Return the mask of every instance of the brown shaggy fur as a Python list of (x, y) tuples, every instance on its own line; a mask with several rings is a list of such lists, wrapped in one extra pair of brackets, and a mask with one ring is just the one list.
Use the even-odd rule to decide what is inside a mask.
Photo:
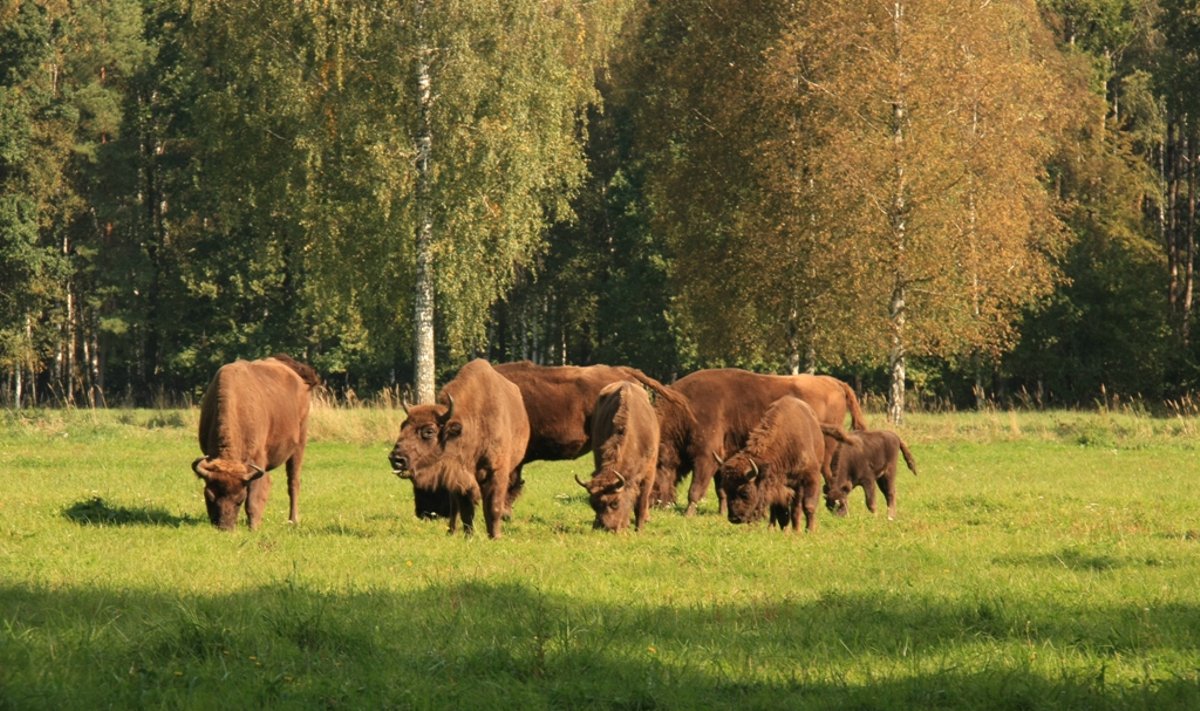
[(855, 432), (855, 441), (839, 448), (832, 463), (833, 477), (826, 493), (826, 506), (843, 517), (847, 512), (848, 496), (854, 487), (861, 486), (864, 490), (867, 508), (873, 514), (876, 510), (875, 490), (877, 481), (883, 491), (887, 505), (888, 517), (890, 521), (896, 517), (896, 484), (898, 455), (902, 453), (908, 468), (913, 474), (917, 474), (916, 464), (907, 446), (898, 435), (888, 430)]
[[(657, 398), (675, 399), (681, 407), (687, 404), (668, 388), (636, 368), (625, 366), (594, 365), (590, 366), (542, 366), (526, 360), (494, 365), (495, 371), (519, 387), (530, 426), (530, 439), (522, 464), (514, 471), (506, 504), (509, 510), (523, 488), (523, 464), (538, 460), (564, 460), (575, 459), (591, 450), (593, 439), (590, 431), (594, 409), (601, 390), (614, 382), (635, 381), (650, 389)], [(429, 518), (448, 515), (449, 511), (442, 507), (448, 500), (444, 493), (419, 488), (414, 481), (414, 494), (418, 517)]]
[[(784, 376), (758, 374), (739, 369), (728, 368), (697, 371), (671, 385), (670, 389), (685, 397), (691, 409), (680, 408), (673, 403), (660, 401), (658, 405), (661, 432), (659, 460), (654, 499), (658, 505), (674, 505), (678, 482), (691, 471), (693, 475), (688, 494), (687, 513), (693, 514), (717, 471), (711, 454), (733, 452), (743, 447), (751, 430), (756, 427), (771, 403), (783, 396), (794, 396), (810, 404), (819, 422), (841, 429), (848, 411), (854, 429), (866, 429), (866, 423), (856, 397), (849, 385), (833, 377), (808, 375)], [(827, 436), (822, 472), (827, 476), (836, 441)], [(722, 489), (718, 487), (721, 511), (726, 510)]]
[(497, 539), (501, 534), (501, 522), (506, 510), (506, 497), (512, 475), (524, 458), (530, 435), (529, 423), (518, 387), (504, 378), (484, 359), (476, 359), (466, 364), (451, 381), (444, 386), (438, 396), (439, 404), (417, 405), (409, 408), (398, 439), (389, 457), (394, 473), (425, 489), (446, 489), (452, 496), (455, 508), (450, 517), (450, 532), (456, 529), (456, 516), (461, 518), (466, 534), (473, 533), (474, 507), (481, 496), (489, 536)]
[(636, 530), (640, 530), (647, 520), (656, 467), (659, 434), (657, 418), (646, 391), (637, 383), (626, 381), (611, 383), (601, 391), (597, 400), (591, 424), (591, 439), (594, 444), (594, 471), (589, 483), (580, 482), (589, 493), (589, 501), (595, 513), (594, 528), (618, 531), (627, 526), (633, 512)]
[[(734, 523), (748, 523), (762, 518), (770, 507), (782, 506), (781, 496), (791, 495), (789, 510), (793, 530), (797, 530), (801, 511), (806, 522), (806, 530), (811, 531), (816, 527), (815, 515), (820, 495), (822, 477), (821, 466), (825, 452), (825, 436), (814, 411), (806, 402), (790, 395), (775, 401), (766, 411), (759, 424), (750, 434), (746, 446), (723, 462), (718, 459), (721, 482), (728, 502), (728, 519)], [(778, 512), (772, 510), (774, 520)]]
[(222, 530), (235, 528), (239, 509), (244, 504), (250, 528), (258, 528), (271, 485), (270, 470), (286, 463), (290, 504), (289, 521), (299, 523), (298, 501), (310, 403), (310, 390), (319, 380), (314, 369), (281, 354), (263, 360), (234, 362), (220, 367), (202, 398), (198, 442), (205, 456), (193, 461), (193, 470), (205, 483), (205, 499), (210, 521)]

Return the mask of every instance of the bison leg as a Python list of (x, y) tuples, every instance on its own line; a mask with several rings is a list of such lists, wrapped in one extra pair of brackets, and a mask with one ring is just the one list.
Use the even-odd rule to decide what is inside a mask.
[(635, 530), (641, 531), (642, 527), (648, 520), (651, 503), (654, 487), (654, 472), (652, 470), (649, 476), (644, 478), (638, 493), (635, 512)]
[(896, 463), (894, 459), (879, 481), (887, 504), (887, 514), (889, 520), (894, 520), (896, 516), (896, 493), (895, 489), (896, 475)]
[(653, 482), (653, 492), (651, 496), (653, 505), (660, 508), (673, 508), (676, 503), (676, 496), (677, 480), (674, 472), (661, 469), (656, 472)]
[(474, 497), (471, 492), (462, 493), (452, 492), (451, 497), (453, 504), (448, 533), (453, 534), (456, 530), (456, 520), (461, 518), (465, 536), (472, 536), (474, 532), (473, 524), (475, 513)]
[(523, 465), (518, 465), (514, 471), (510, 480), (506, 493), (503, 517), (506, 521), (511, 519), (512, 509), (515, 502), (522, 492), (525, 484), (522, 474)]
[(823, 436), (824, 449), (821, 466), (821, 474), (826, 487), (830, 487), (835, 483), (833, 478), (832, 467), (832, 461), (839, 445), (839, 442), (831, 437)]
[[(816, 514), (820, 496), (820, 473), (814, 470), (804, 481), (801, 489), (802, 493), (798, 492), (798, 499), (802, 498), (801, 505), (803, 510), (807, 533), (815, 530), (817, 525)], [(794, 529), (798, 522), (793, 520)], [(798, 516), (799, 511), (793, 513)]]
[(286, 463), (289, 503), (289, 523), (298, 524), (300, 519), (298, 505), (301, 477), (301, 472), (304, 450), (301, 446)]
[(870, 513), (876, 513), (876, 483), (874, 477), (867, 477), (862, 484), (864, 491), (866, 506)]
[(511, 473), (506, 471), (493, 471), (482, 480), (483, 510), (489, 537), (495, 539), (500, 537)]
[(268, 473), (249, 482), (248, 486), (249, 490), (246, 500), (245, 505), (250, 530), (256, 530), (260, 524), (271, 486), (271, 475)]
[[(698, 503), (703, 499), (714, 476), (717, 468), (715, 461), (710, 457), (697, 457), (693, 464), (692, 480), (688, 493), (688, 502), (685, 515), (691, 516), (696, 513)], [(715, 448), (710, 451), (717, 451)], [(720, 492), (717, 493), (720, 499)]]

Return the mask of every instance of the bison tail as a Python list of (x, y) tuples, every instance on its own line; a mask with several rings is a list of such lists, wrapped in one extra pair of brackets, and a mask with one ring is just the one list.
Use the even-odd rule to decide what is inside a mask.
[(907, 466), (914, 476), (918, 474), (916, 465), (913, 457), (909, 449), (903, 441), (903, 440), (897, 437), (897, 441), (899, 442), (899, 446), (905, 460)]
[(852, 423), (852, 429), (857, 430), (864, 430), (868, 429), (866, 421), (855, 392), (848, 383), (838, 380), (842, 388), (847, 405), (851, 415)]
[(843, 443), (854, 444), (858, 444), (861, 440), (856, 436), (851, 433), (846, 432), (839, 426), (820, 424), (823, 434)]
[(690, 412), (690, 406), (686, 397), (679, 392), (665, 385), (636, 368), (628, 366), (620, 366), (619, 370), (632, 379), (649, 388), (656, 396)]

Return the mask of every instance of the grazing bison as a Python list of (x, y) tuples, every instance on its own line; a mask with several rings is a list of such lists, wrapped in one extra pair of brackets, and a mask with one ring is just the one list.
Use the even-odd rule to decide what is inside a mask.
[(204, 496), (210, 521), (221, 530), (231, 530), (236, 526), (239, 508), (244, 504), (250, 529), (257, 529), (271, 486), (269, 471), (286, 462), (290, 506), (289, 522), (299, 523), (298, 501), (310, 403), (310, 390), (320, 382), (315, 370), (281, 353), (268, 358), (252, 361), (239, 360), (220, 367), (202, 398), (198, 442), (204, 455), (192, 463), (193, 472), (205, 482)]
[(599, 394), (591, 422), (591, 440), (594, 444), (594, 472), (589, 482), (575, 480), (589, 492), (589, 501), (596, 515), (593, 528), (619, 532), (629, 524), (631, 512), (635, 517), (635, 529), (640, 530), (647, 520), (655, 475), (659, 434), (657, 418), (646, 391), (636, 383), (626, 381), (609, 384)]
[(443, 387), (437, 399), (445, 404), (405, 405), (407, 417), (389, 458), (394, 474), (424, 489), (446, 489), (455, 504), (450, 516), (450, 532), (456, 529), (456, 518), (461, 518), (465, 533), (472, 534), (475, 504), (482, 497), (484, 514), (489, 536), (497, 539), (501, 534), (501, 524), (511, 477), (522, 461), (529, 441), (529, 423), (518, 387), (504, 378), (484, 359), (476, 359), (466, 364), (452, 380)]
[(785, 519), (781, 510), (785, 505), (793, 530), (797, 530), (802, 510), (808, 532), (816, 528), (815, 515), (820, 495), (826, 436), (842, 441), (846, 438), (839, 428), (820, 424), (812, 407), (796, 397), (786, 396), (773, 402), (749, 437), (746, 446), (724, 461), (714, 452), (719, 468), (720, 480), (726, 496), (729, 520), (734, 523), (748, 523), (760, 519), (770, 507), (772, 523), (778, 522), (782, 529)]
[(896, 482), (898, 453), (902, 453), (908, 468), (915, 476), (918, 472), (910, 450), (897, 434), (886, 430), (855, 432), (857, 441), (838, 448), (832, 464), (833, 476), (826, 489), (826, 506), (840, 516), (846, 515), (849, 494), (856, 485), (864, 489), (867, 508), (873, 514), (876, 510), (875, 499), (876, 481), (881, 486), (886, 500), (889, 520), (894, 519), (896, 514)]
[[(519, 388), (530, 425), (530, 439), (523, 461), (513, 474), (506, 504), (507, 511), (523, 489), (523, 464), (538, 460), (565, 460), (574, 459), (588, 452), (592, 446), (592, 416), (600, 391), (609, 384), (620, 381), (636, 381), (651, 389), (658, 397), (675, 398), (682, 406), (686, 405), (668, 388), (633, 367), (600, 365), (586, 366), (541, 366), (528, 361), (496, 364), (495, 370)], [(423, 489), (414, 482), (414, 492), (418, 516), (424, 518), (448, 515), (447, 498), (444, 492)]]
[[(808, 403), (820, 423), (841, 429), (848, 410), (855, 430), (867, 427), (856, 397), (849, 385), (833, 377), (808, 375), (783, 376), (758, 374), (739, 369), (698, 370), (668, 387), (685, 398), (691, 408), (681, 408), (672, 401), (658, 401), (658, 413), (661, 433), (659, 459), (654, 499), (658, 505), (674, 505), (678, 483), (690, 471), (694, 472), (688, 494), (687, 515), (693, 514), (699, 501), (703, 498), (716, 471), (711, 454), (736, 451), (744, 446), (751, 430), (757, 425), (772, 402), (783, 396), (794, 396)], [(836, 442), (827, 437), (822, 473), (827, 476)], [(721, 511), (726, 510), (722, 490), (718, 487)]]

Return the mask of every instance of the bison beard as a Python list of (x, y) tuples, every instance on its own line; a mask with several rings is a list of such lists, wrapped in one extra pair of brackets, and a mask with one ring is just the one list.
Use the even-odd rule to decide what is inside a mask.
[(289, 522), (299, 523), (298, 500), (301, 470), (306, 442), (310, 389), (320, 383), (316, 371), (281, 353), (269, 358), (250, 362), (237, 361), (220, 368), (207, 389), (201, 403), (199, 442), (204, 456), (192, 462), (193, 472), (205, 482), (204, 497), (210, 521), (223, 531), (236, 527), (239, 508), (245, 507), (250, 529), (258, 528), (271, 486), (270, 470), (286, 463), (290, 506)]
[(518, 388), (498, 374), (486, 360), (477, 359), (464, 366), (439, 394), (441, 404), (404, 406), (407, 416), (389, 458), (393, 473), (425, 490), (446, 490), (451, 498), (449, 531), (454, 532), (460, 517), (466, 534), (472, 534), (475, 504), (482, 498), (489, 537), (499, 538), (509, 485), (524, 455), (529, 439), (529, 424)]

